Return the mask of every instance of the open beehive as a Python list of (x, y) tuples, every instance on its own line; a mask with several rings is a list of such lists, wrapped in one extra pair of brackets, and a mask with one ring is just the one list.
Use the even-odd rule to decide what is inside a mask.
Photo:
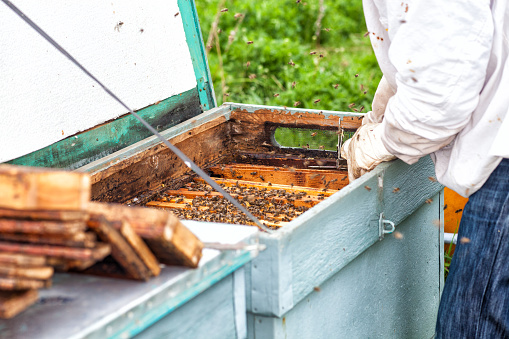
[[(313, 149), (308, 143), (294, 147), (282, 147), (275, 138), (276, 129), (286, 127), (304, 129), (310, 139), (314, 137), (314, 130), (327, 130), (337, 137), (343, 129), (353, 130), (361, 124), (361, 116), (349, 116), (320, 111), (315, 112), (295, 111), (283, 108), (266, 108), (248, 111), (249, 107), (241, 105), (231, 111), (229, 119), (222, 113), (228, 105), (208, 114), (205, 122), (194, 119), (173, 128), (178, 135), (168, 138), (178, 147), (214, 178), (224, 189), (228, 191), (265, 224), (272, 228), (279, 228), (330, 196), (348, 184), (348, 176), (344, 160), (339, 160), (337, 151), (325, 150), (323, 146)], [(186, 219), (253, 225), (254, 223), (216, 192), (167, 149), (161, 145), (146, 149), (140, 144), (132, 147), (136, 155), (121, 161), (117, 160), (94, 176), (93, 196), (96, 200), (121, 202), (158, 208), (169, 209), (181, 218)]]

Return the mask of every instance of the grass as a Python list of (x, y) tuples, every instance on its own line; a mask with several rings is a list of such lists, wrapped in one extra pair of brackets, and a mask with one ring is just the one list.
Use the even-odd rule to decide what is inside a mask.
[(298, 3), (294, 0), (249, 1), (198, 0), (196, 4), (200, 20), (218, 104), (228, 101), (256, 104), (347, 111), (368, 111), (381, 74), (368, 38), (363, 37), (366, 31), (361, 1), (338, 1), (326, 0)]

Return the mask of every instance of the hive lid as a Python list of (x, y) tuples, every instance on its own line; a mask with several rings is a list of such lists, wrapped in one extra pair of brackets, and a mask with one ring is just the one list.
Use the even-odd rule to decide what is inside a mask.
[[(94, 75), (151, 124), (161, 131), (193, 117), (216, 105), (194, 0), (140, 2), (132, 0), (114, 3), (95, 0), (82, 4), (67, 0), (49, 2), (32, 1), (14, 4), (68, 51)], [(117, 103), (6, 6), (0, 4), (0, 20), (7, 31), (0, 36), (0, 70), (3, 80), (0, 84), (0, 115), (2, 119), (0, 126), (0, 161), (22, 165), (56, 167), (74, 169), (126, 147), (151, 135)]]

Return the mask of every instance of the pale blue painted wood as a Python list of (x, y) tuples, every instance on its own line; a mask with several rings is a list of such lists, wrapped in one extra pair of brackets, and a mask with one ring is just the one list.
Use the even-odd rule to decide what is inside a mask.
[(403, 236), (400, 240), (389, 234), (382, 242), (377, 242), (345, 267), (318, 286), (318, 290), (312, 292), (281, 317), (272, 317), (248, 313), (248, 338), (297, 338), (301, 339), (342, 338), (431, 338), (434, 332), (440, 289), (439, 271), (441, 266), (441, 258), (439, 254), (441, 250), (440, 235), (443, 231), (436, 227), (434, 221), (442, 212), (439, 192), (431, 204), (424, 204), (396, 227)]
[(160, 338), (199, 339), (200, 338), (215, 339), (236, 338), (235, 321), (234, 322), (235, 312), (233, 298), (233, 280), (231, 274), (181, 307), (136, 336), (137, 339)]
[[(313, 291), (313, 287), (321, 284), (375, 243), (379, 241), (378, 220), (380, 212), (384, 212), (386, 218), (393, 221), (397, 224), (410, 215), (428, 199), (440, 192), (443, 187), (427, 178), (434, 175), (434, 166), (429, 157), (425, 157), (411, 167), (398, 160), (383, 164), (300, 216), (274, 234), (261, 234), (260, 241), (270, 247), (278, 247), (262, 254), (250, 264), (251, 292), (248, 292), (248, 298), (253, 298), (247, 303), (250, 311), (258, 314), (281, 316)], [(406, 194), (393, 193), (393, 186), (399, 186)], [(437, 270), (435, 278), (439, 280), (440, 276)], [(381, 179), (384, 185), (379, 187)], [(254, 265), (260, 268), (254, 271)], [(438, 251), (432, 254), (438, 256)]]
[(211, 77), (207, 59), (198, 17), (194, 0), (178, 0), (178, 4), (182, 18), (187, 43), (191, 56), (196, 79), (198, 92), (203, 111), (206, 111), (217, 106)]

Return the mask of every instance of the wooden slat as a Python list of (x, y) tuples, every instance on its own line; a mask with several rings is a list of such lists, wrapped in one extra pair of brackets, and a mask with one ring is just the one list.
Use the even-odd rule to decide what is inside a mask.
[[(260, 182), (244, 180), (230, 179), (216, 178), (212, 178), (219, 184), (221, 184), (227, 187), (238, 186), (251, 187), (261, 189), (272, 190), (276, 190), (283, 189), (288, 192), (293, 193), (297, 193), (302, 192), (306, 193), (306, 196), (315, 197), (323, 194), (323, 196), (327, 197), (338, 192), (335, 190), (329, 189), (324, 191), (323, 189), (309, 187), (278, 184), (269, 184), (265, 182)], [(203, 183), (205, 181), (200, 178), (195, 178), (194, 181)]]
[(85, 210), (90, 199), (91, 189), (90, 176), (86, 173), (47, 169), (17, 166), (1, 164), (0, 169), (0, 207), (4, 208), (22, 210)]
[(85, 222), (88, 218), (88, 211), (62, 211), (40, 210), (16, 210), (12, 209), (0, 208), (0, 218), (28, 219), (29, 220), (40, 220), (63, 221), (80, 221)]
[(0, 277), (0, 290), (14, 291), (34, 289), (37, 289), (45, 287), (45, 282), (40, 280), (30, 279), (14, 278), (10, 277), (8, 278), (4, 277)]
[(203, 245), (201, 241), (179, 221), (177, 217), (167, 211), (157, 209), (133, 207), (117, 204), (91, 203), (90, 210), (90, 221), (99, 221), (103, 218), (111, 222), (114, 227), (118, 229), (122, 226), (122, 221), (127, 221), (133, 229), (135, 233), (144, 239), (158, 260), (162, 263), (172, 265), (182, 265), (192, 267), (197, 267), (198, 263), (201, 258)]
[(54, 271), (52, 267), (31, 267), (29, 268), (25, 267), (21, 267), (11, 266), (3, 264), (4, 265), (0, 265), (0, 277), (14, 277), (30, 279), (42, 280), (46, 280), (51, 278)]
[(0, 232), (13, 233), (21, 233), (44, 234), (73, 234), (77, 232), (83, 232), (86, 228), (86, 222), (82, 221), (68, 221), (64, 222), (60, 221), (36, 221), (28, 220), (6, 219), (0, 219)]
[(60, 257), (69, 259), (84, 260), (101, 260), (109, 254), (110, 254), (111, 250), (110, 246), (99, 242), (95, 248), (77, 248), (43, 245), (37, 245), (2, 242), (0, 242), (0, 251), (15, 253), (20, 253), (32, 255), (40, 255), (54, 257)]
[(96, 244), (96, 237), (94, 233), (88, 232), (78, 232), (74, 234), (69, 234), (69, 237), (63, 237), (59, 235), (43, 234), (34, 234), (4, 233), (0, 233), (0, 241), (5, 241), (40, 244), (52, 245), (68, 247), (94, 248)]
[(356, 116), (358, 117), (350, 116), (344, 116), (340, 124), (342, 128), (346, 129), (350, 129), (354, 130), (358, 128), (362, 125), (362, 122), (363, 116)]
[(122, 235), (104, 218), (97, 222), (93, 222), (93, 228), (103, 241), (111, 245), (111, 255), (133, 279), (142, 280), (148, 280), (152, 274), (147, 267)]
[(8, 319), (13, 317), (26, 309), (33, 304), (38, 300), (38, 291), (34, 289), (30, 289), (32, 290), (10, 292), (4, 291), (0, 291), (0, 318)]
[(349, 183), (348, 179), (347, 172), (332, 170), (316, 170), (304, 169), (282, 168), (275, 169), (274, 167), (264, 166), (257, 166), (238, 164), (233, 165), (223, 165), (210, 167), (208, 170), (215, 176), (227, 179), (234, 179), (261, 182), (275, 184), (291, 185), (327, 189), (338, 190), (344, 187)]
[(154, 255), (147, 246), (141, 238), (137, 235), (129, 224), (126, 222), (121, 226), (120, 232), (143, 262), (150, 271), (153, 276), (159, 276), (161, 269), (159, 263)]
[(0, 265), (14, 265), (24, 267), (36, 267), (45, 266), (47, 262), (46, 257), (38, 255), (39, 256), (23, 254), (9, 253), (0, 253)]

